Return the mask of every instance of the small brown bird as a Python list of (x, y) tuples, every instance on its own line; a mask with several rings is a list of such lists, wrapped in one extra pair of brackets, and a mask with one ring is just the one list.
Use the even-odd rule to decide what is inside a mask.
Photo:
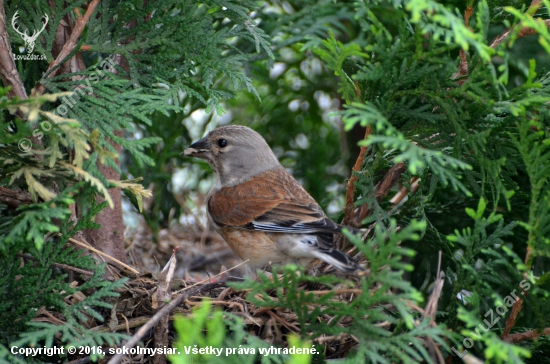
[(248, 266), (253, 269), (269, 269), (271, 265), (281, 265), (292, 263), (305, 266), (315, 258), (320, 259), (347, 273), (363, 269), (350, 257), (333, 246), (333, 234), (341, 232), (344, 227), (335, 223), (327, 217), (316, 202), (280, 163), (264, 139), (256, 132), (246, 126), (224, 126), (211, 131), (206, 137), (194, 143), (184, 151), (184, 155), (196, 157), (206, 160), (213, 169), (215, 182), (206, 199), (208, 216), (214, 227), (242, 260), (249, 260)]

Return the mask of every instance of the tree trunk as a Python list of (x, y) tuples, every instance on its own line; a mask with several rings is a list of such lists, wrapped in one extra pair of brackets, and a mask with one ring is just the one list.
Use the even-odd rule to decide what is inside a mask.
[[(98, 229), (89, 229), (85, 232), (89, 242), (95, 247), (103, 252), (120, 261), (125, 263), (124, 234), (124, 229), (122, 213), (122, 193), (120, 188), (110, 188), (109, 192), (114, 204), (114, 208), (105, 207), (95, 218), (95, 222), (102, 226)], [(102, 164), (98, 161), (98, 170), (109, 180), (120, 180), (120, 174), (111, 168)], [(110, 142), (120, 155), (121, 149), (120, 145)], [(100, 196), (96, 197), (97, 202), (102, 203), (105, 199)], [(118, 136), (122, 136), (122, 131), (115, 132)], [(117, 164), (120, 165), (120, 160), (117, 160)]]

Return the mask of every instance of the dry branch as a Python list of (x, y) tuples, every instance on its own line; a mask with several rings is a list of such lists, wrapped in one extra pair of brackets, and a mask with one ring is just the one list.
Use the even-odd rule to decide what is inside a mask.
[[(361, 146), (359, 155), (352, 170), (350, 178), (347, 185), (346, 194), (346, 198), (345, 215), (343, 220), (343, 224), (356, 227), (360, 225), (360, 220), (358, 225), (354, 213), (354, 205), (355, 183), (358, 179), (353, 172), (359, 172), (366, 154), (368, 146)], [(367, 126), (365, 132), (364, 140), (366, 140), (371, 133), (371, 128)]]
[[(458, 68), (458, 72), (453, 75), (452, 78), (455, 79), (459, 78), (468, 74), (468, 62), (467, 58), (466, 53), (464, 49), (460, 49), (460, 60)], [(469, 20), (473, 12), (473, 8), (470, 6), (468, 6), (465, 11), (464, 17), (465, 19), (465, 26), (469, 28)], [(464, 83), (467, 79), (461, 79), (456, 82), (460, 85)]]
[(26, 191), (18, 191), (10, 190), (6, 188), (0, 186), (0, 204), (4, 204), (8, 206), (8, 207), (12, 209), (16, 209), (20, 206), (30, 204), (33, 202), (30, 194)]
[[(346, 190), (346, 205), (344, 210), (345, 214), (342, 224), (356, 228), (361, 226), (362, 221), (373, 212), (366, 204), (357, 208), (354, 205), (355, 184), (358, 179), (353, 172), (359, 172), (367, 152), (367, 146), (361, 146), (359, 155), (352, 169), (352, 174), (348, 182)], [(384, 177), (375, 187), (374, 193), (377, 202), (381, 202), (400, 179), (402, 174), (406, 170), (406, 166), (402, 163), (397, 163), (389, 170)], [(372, 131), (370, 127), (366, 127), (364, 140), (366, 140)]]
[[(437, 312), (438, 302), (441, 295), (444, 283), (443, 275), (441, 269), (442, 257), (442, 253), (443, 252), (439, 251), (438, 264), (437, 271), (437, 275), (432, 292), (425, 307), (423, 318), (430, 317), (430, 324), (434, 327), (438, 326), (435, 319)], [(433, 363), (437, 362), (442, 364), (446, 363), (438, 346), (431, 337), (426, 337), (425, 340)]]
[(321, 295), (332, 294), (336, 295), (347, 294), (355, 294), (359, 295), (363, 293), (364, 292), (360, 289), (338, 289), (334, 290), (314, 291), (308, 291), (308, 293), (311, 293), (317, 295)]
[(11, 90), (7, 93), (9, 98), (17, 97), (20, 99), (27, 99), (28, 97), (20, 76), (15, 65), (14, 56), (11, 49), (11, 45), (7, 31), (6, 24), (6, 15), (4, 7), (4, 1), (0, 1), (0, 73), (5, 88), (6, 87), (11, 86)]
[[(515, 325), (517, 316), (521, 311), (523, 307), (523, 298), (519, 297), (514, 303), (510, 314), (507, 318), (505, 322), (505, 326), (502, 334), (500, 339), (507, 341), (511, 330)], [(530, 247), (528, 246), (524, 262), (527, 267), (530, 267), (530, 264), (528, 264), (530, 253)], [(529, 292), (522, 290), (522, 297), (526, 297)]]
[(511, 313), (508, 317), (505, 322), (505, 327), (501, 336), (502, 339), (506, 341), (512, 328), (513, 328), (516, 322), (516, 319), (518, 315), (521, 311), (523, 307), (523, 299), (519, 297), (518, 296), (518, 300), (515, 301), (512, 307)]
[(86, 364), (91, 362), (91, 357), (89, 356), (87, 357), (86, 357), (69, 362), (66, 364)]
[[(490, 46), (491, 48), (495, 48), (507, 40), (511, 33), (517, 29), (513, 28), (512, 28), (497, 36)], [(534, 35), (537, 34), (535, 30), (527, 27), (522, 27), (517, 36), (517, 38), (522, 38), (530, 35)], [(550, 28), (550, 19), (545, 19), (544, 22), (547, 28)]]
[(535, 339), (536, 337), (545, 335), (548, 336), (550, 335), (550, 327), (542, 330), (532, 330), (520, 333), (517, 333), (509, 335), (504, 339), (506, 342), (515, 343), (513, 344), (526, 340), (531, 339)]
[[(495, 48), (507, 39), (511, 33), (517, 29), (517, 26), (506, 31), (497, 37), (490, 46), (491, 48)], [(530, 5), (526, 12), (528, 14), (532, 15), (540, 9), (542, 5), (542, 0), (532, 0)], [(518, 39), (529, 35), (536, 34), (532, 29), (528, 28), (522, 28), (518, 34)], [(545, 21), (547, 27), (549, 27), (550, 23), (547, 21)]]
[(272, 311), (270, 310), (271, 311), (267, 311), (267, 314), (276, 321), (280, 323), (284, 326), (290, 331), (296, 334), (299, 334), (300, 330), (299, 328), (283, 319)]
[[(374, 195), (377, 202), (380, 203), (389, 193), (393, 188), (400, 180), (402, 175), (406, 170), (405, 164), (401, 163), (397, 163), (388, 170), (384, 177), (375, 187)], [(358, 220), (361, 221), (372, 214), (373, 209), (369, 209), (368, 205), (365, 204), (356, 210), (356, 215), (358, 215)]]
[[(75, 25), (69, 38), (63, 47), (61, 51), (54, 61), (51, 63), (46, 72), (46, 78), (51, 78), (55, 76), (57, 72), (58, 68), (65, 59), (75, 48), (79, 38), (90, 18), (95, 9), (99, 3), (99, 0), (92, 0), (88, 6), (85, 15), (81, 17), (78, 17)], [(45, 90), (45, 86), (42, 84), (37, 87), (36, 92), (37, 95), (41, 95)]]

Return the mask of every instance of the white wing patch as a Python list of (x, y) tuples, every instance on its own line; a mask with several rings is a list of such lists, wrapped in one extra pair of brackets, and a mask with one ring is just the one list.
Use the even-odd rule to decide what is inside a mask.
[(299, 235), (289, 244), (285, 247), (289, 255), (296, 258), (313, 258), (317, 257), (317, 252), (319, 248), (319, 244), (317, 241), (317, 235)]
[(286, 226), (273, 223), (265, 222), (259, 222), (253, 221), (252, 224), (255, 230), (270, 232), (293, 233), (314, 233), (318, 231), (318, 229), (313, 228), (304, 224), (299, 223), (297, 224)]

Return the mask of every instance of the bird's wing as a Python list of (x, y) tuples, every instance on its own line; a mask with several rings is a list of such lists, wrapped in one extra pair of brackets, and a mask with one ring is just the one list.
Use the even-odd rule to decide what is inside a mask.
[(315, 201), (283, 167), (262, 173), (245, 182), (234, 186), (221, 188), (208, 199), (208, 210), (211, 217), (218, 225), (257, 231), (291, 233), (336, 233), (341, 231), (342, 227), (336, 224), (326, 216), (320, 207)]

